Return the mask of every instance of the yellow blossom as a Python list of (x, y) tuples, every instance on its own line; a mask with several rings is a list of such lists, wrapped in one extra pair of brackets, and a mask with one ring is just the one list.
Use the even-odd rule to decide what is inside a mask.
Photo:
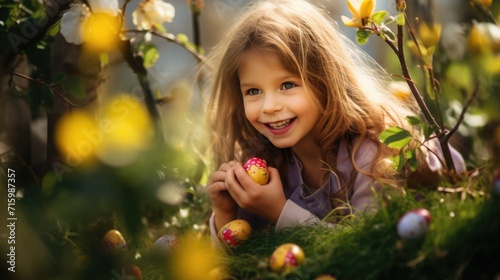
[(427, 49), (433, 47), (434, 47), (438, 44), (441, 34), (441, 25), (437, 23), (432, 24), (431, 26), (426, 23), (427, 22), (423, 22), (419, 25), (418, 29), (418, 33), (423, 44)]
[(352, 15), (352, 20), (345, 16), (340, 16), (345, 25), (351, 27), (355, 27), (360, 28), (364, 26), (368, 23), (368, 20), (375, 10), (376, 0), (347, 0), (348, 7)]
[(490, 23), (477, 23), (472, 26), (467, 41), (467, 46), (470, 52), (475, 55), (488, 54), (486, 53), (499, 52), (500, 50), (500, 27), (494, 24)]

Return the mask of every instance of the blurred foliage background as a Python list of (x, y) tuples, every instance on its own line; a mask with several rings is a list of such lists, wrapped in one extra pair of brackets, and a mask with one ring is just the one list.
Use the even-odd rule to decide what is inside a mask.
[[(408, 26), (422, 39), (435, 37), (437, 41), (427, 58), (409, 44), (406, 49), (411, 71), (433, 113), (451, 127), (462, 117), (463, 121), (452, 142), (465, 156), (470, 173), (466, 179), (451, 185), (447, 183), (410, 195), (411, 199), (399, 199), (389, 195), (381, 200), (385, 209), (374, 216), (343, 221), (335, 233), (319, 228), (302, 228), (292, 234), (257, 233), (250, 243), (236, 250), (221, 252), (211, 246), (207, 237), (210, 206), (203, 190), (209, 165), (203, 153), (204, 131), (202, 114), (204, 81), (195, 79), (197, 66), (224, 35), (224, 30), (249, 1), (237, 0), (190, 1), (171, 0), (176, 16), (165, 18), (145, 29), (133, 21), (133, 13), (148, 5), (168, 11), (163, 1), (113, 1), (81, 1), (79, 8), (84, 4), (95, 14), (113, 11), (122, 22), (103, 17), (90, 17), (96, 26), (87, 38), (114, 39), (96, 47), (89, 42), (71, 43), (60, 33), (73, 34), (62, 30), (64, 23), (75, 22), (68, 12), (74, 0), (5, 0), (0, 2), (0, 156), (1, 220), (7, 224), (8, 170), (15, 170), (15, 235), (16, 273), (9, 272), (10, 233), (5, 226), (0, 226), (0, 279), (138, 279), (277, 279), (288, 278), (311, 279), (321, 274), (334, 274), (340, 279), (380, 279), (404, 277), (415, 279), (470, 279), (493, 279), (500, 275), (498, 256), (499, 242), (498, 201), (493, 191), (494, 170), (500, 166), (500, 98), (499, 94), (500, 50), (499, 1), (433, 0), (407, 2)], [(407, 243), (399, 241), (392, 228), (404, 211), (424, 206), (433, 211), (435, 222), (425, 239)], [(303, 245), (309, 265), (288, 276), (270, 272), (266, 262), (271, 251), (285, 240)], [(383, 42), (374, 38), (361, 47), (391, 73), (401, 73), (399, 62)], [(344, 33), (355, 42), (356, 32), (340, 24), (340, 15), (349, 13), (345, 1), (311, 1), (327, 9)], [(127, 250), (119, 254), (102, 246), (107, 231), (117, 229), (125, 239)], [(161, 251), (154, 250), (156, 242), (162, 236), (177, 236), (181, 249), (173, 250), (168, 245)], [(396, 1), (378, 1), (376, 9), (396, 14)], [(406, 88), (395, 87), (394, 92), (403, 98), (412, 98)], [(430, 77), (437, 79), (438, 89), (433, 88)], [(353, 259), (366, 264), (361, 270)]]

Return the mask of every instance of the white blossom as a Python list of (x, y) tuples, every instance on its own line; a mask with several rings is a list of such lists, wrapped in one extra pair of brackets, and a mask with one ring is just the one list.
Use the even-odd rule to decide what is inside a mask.
[(173, 5), (169, 3), (165, 2), (161, 0), (146, 0), (139, 4), (137, 8), (132, 15), (133, 19), (133, 23), (140, 29), (145, 30), (149, 30), (155, 24), (162, 24), (165, 22), (171, 22), (175, 15), (175, 9)]
[(82, 27), (87, 19), (90, 17), (90, 13), (89, 9), (86, 5), (82, 4), (71, 4), (70, 9), (65, 12), (62, 17), (61, 22), (60, 32), (67, 42), (75, 44), (80, 44), (84, 41), (83, 36)]
[(118, 0), (88, 0), (88, 2), (93, 13), (97, 13), (101, 12), (102, 13), (106, 13), (112, 16), (117, 16), (119, 11), (119, 7)]

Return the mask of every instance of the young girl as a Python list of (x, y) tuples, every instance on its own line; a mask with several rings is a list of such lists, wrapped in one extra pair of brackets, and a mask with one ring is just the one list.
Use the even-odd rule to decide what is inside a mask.
[[(371, 210), (376, 204), (375, 192), (383, 185), (398, 186), (398, 177), (388, 158), (392, 152), (378, 138), (381, 131), (396, 125), (411, 130), (404, 118), (415, 114), (411, 108), (388, 92), (386, 84), (386, 73), (344, 37), (319, 9), (305, 1), (286, 0), (282, 1), (262, 1), (249, 7), (232, 27), (225, 39), (213, 52), (216, 72), (208, 108), (213, 158), (218, 168), (211, 176), (206, 188), (214, 210), (209, 224), (213, 235), (224, 225), (235, 218), (246, 219), (254, 229), (271, 223), (276, 224), (276, 230), (301, 224), (313, 224), (326, 217), (332, 210), (343, 208), (350, 212)], [(248, 176), (241, 163), (255, 155), (267, 161), (270, 175), (269, 184), (262, 186), (256, 183)]]

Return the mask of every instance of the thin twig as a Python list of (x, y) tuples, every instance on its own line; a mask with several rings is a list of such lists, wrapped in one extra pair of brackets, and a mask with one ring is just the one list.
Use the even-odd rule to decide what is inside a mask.
[[(60, 97), (61, 99), (72, 107), (81, 108), (86, 106), (92, 102), (96, 99), (96, 96), (90, 98), (87, 102), (80, 104), (75, 103), (68, 98), (63, 94), (52, 88), (54, 86), (58, 84), (53, 84), (47, 85), (44, 81), (37, 79), (35, 79), (29, 76), (20, 73), (14, 72), (9, 72), (13, 75), (17, 76), (35, 83), (38, 85), (43, 86), (47, 88), (54, 94)], [(25, 87), (24, 90), (28, 90)]]
[(455, 125), (450, 131), (448, 135), (450, 136), (457, 131), (459, 127), (463, 121), (465, 117), (466, 112), (471, 105), (472, 103), (477, 97), (479, 90), (479, 83), (476, 83), (476, 86), (473, 93), (469, 98), (462, 110), (460, 114), (456, 124)]
[(155, 30), (154, 31), (146, 30), (137, 30), (133, 29), (135, 30), (124, 30), (124, 32), (129, 33), (146, 33), (150, 32), (151, 34), (164, 39), (170, 42), (176, 43), (177, 44), (181, 46), (189, 52), (200, 62), (204, 62), (206, 57), (202, 55), (195, 50), (192, 49), (188, 47), (182, 42), (177, 39), (174, 35), (170, 33), (166, 33)]

